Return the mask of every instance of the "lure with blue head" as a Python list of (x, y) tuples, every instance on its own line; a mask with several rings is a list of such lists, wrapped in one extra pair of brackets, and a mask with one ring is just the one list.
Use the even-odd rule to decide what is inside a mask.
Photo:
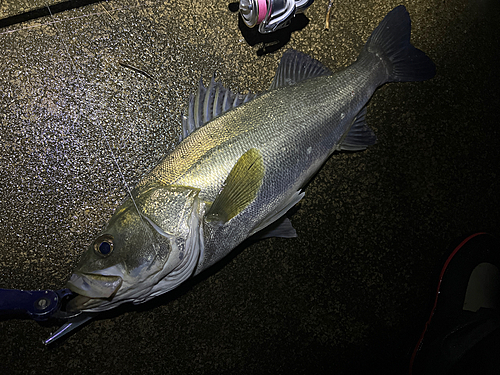
[(46, 340), (42, 341), (46, 345), (52, 343), (58, 338), (68, 333), (93, 318), (96, 314), (92, 314), (77, 312), (70, 312), (65, 311), (65, 304), (75, 295), (68, 288), (57, 290), (29, 290), (7, 289), (0, 289), (0, 315), (9, 318), (30, 318), (39, 322), (53, 320), (66, 322)]

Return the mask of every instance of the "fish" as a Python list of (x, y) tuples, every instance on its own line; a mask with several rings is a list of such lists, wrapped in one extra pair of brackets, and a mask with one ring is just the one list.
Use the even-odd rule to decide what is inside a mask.
[(376, 136), (366, 123), (367, 104), (378, 87), (390, 82), (424, 81), (433, 78), (437, 69), (429, 57), (410, 43), (411, 21), (405, 6), (398, 6), (388, 13), (371, 34), (355, 62), (351, 65), (334, 73), (317, 60), (296, 50), (288, 50), (283, 54), (270, 88), (262, 93), (244, 95), (227, 89), (213, 78), (206, 88), (201, 80), (197, 93), (190, 98), (186, 115), (182, 115), (182, 131), (179, 144), (148, 174), (134, 187), (129, 196), (114, 213), (104, 229), (83, 253), (66, 286), (77, 296), (68, 302), (67, 310), (94, 313), (112, 309), (126, 302), (140, 304), (169, 291), (218, 262), (250, 236), (294, 238), (297, 234), (286, 213), (304, 197), (304, 187), (335, 151), (361, 151), (376, 143)]

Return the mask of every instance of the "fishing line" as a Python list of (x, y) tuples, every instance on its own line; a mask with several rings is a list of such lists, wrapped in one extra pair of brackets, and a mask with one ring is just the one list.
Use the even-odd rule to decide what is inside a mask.
[[(146, 230), (148, 227), (139, 209), (133, 196), (130, 188), (122, 171), (120, 167), (117, 159), (113, 151), (110, 143), (106, 133), (100, 121), (95, 121), (97, 122), (105, 142), (112, 157), (114, 163), (118, 170), (119, 175), (120, 175), (126, 190), (131, 199), (136, 210)], [(82, 77), (76, 66), (71, 55), (67, 46), (64, 42), (60, 40), (66, 51), (66, 53), (70, 60), (73, 67), (74, 73), (77, 76)], [(59, 29), (56, 24), (55, 20), (51, 24), (56, 29), (56, 33), (59, 38), (60, 33)], [(78, 108), (78, 118), (83, 115), (80, 108)], [(52, 19), (54, 18), (49, 6), (47, 5), (48, 10)], [(105, 7), (105, 12), (98, 13), (101, 15), (106, 13), (110, 14)], [(147, 229), (145, 233), (149, 233)]]
[[(26, 30), (39, 27), (51, 25), (71, 20), (80, 19), (88, 17), (97, 16), (107, 13), (110, 14), (108, 10), (101, 4), (105, 10), (102, 12), (96, 12), (68, 18), (63, 20), (55, 20), (50, 9), (48, 5), (45, 7), (47, 7), (52, 18), (54, 18), (53, 22), (42, 23), (30, 26), (23, 27), (5, 31), (0, 33), (2, 35), (17, 32), (22, 30)], [(153, 6), (150, 4), (145, 5), (139, 5), (124, 7), (113, 9), (113, 13), (114, 12), (125, 10), (130, 10), (141, 7), (143, 8), (147, 6)]]

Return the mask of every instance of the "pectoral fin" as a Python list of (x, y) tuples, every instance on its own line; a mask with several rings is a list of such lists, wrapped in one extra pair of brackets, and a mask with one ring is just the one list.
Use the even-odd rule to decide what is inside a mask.
[(209, 221), (217, 221), (226, 222), (230, 220), (245, 209), (255, 198), (260, 187), (264, 176), (264, 166), (262, 157), (259, 150), (252, 148), (242, 155), (230, 172), (225, 182), (224, 187), (219, 195), (215, 200), (207, 213), (206, 218)]

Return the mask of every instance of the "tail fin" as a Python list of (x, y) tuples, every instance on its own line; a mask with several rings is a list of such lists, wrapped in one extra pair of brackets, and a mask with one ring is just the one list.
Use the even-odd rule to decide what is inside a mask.
[(365, 45), (360, 57), (365, 57), (367, 54), (374, 55), (383, 60), (386, 67), (388, 76), (384, 82), (423, 81), (432, 78), (436, 74), (436, 69), (434, 64), (426, 54), (413, 46), (410, 42), (411, 21), (405, 6), (401, 5), (390, 11), (373, 32)]

